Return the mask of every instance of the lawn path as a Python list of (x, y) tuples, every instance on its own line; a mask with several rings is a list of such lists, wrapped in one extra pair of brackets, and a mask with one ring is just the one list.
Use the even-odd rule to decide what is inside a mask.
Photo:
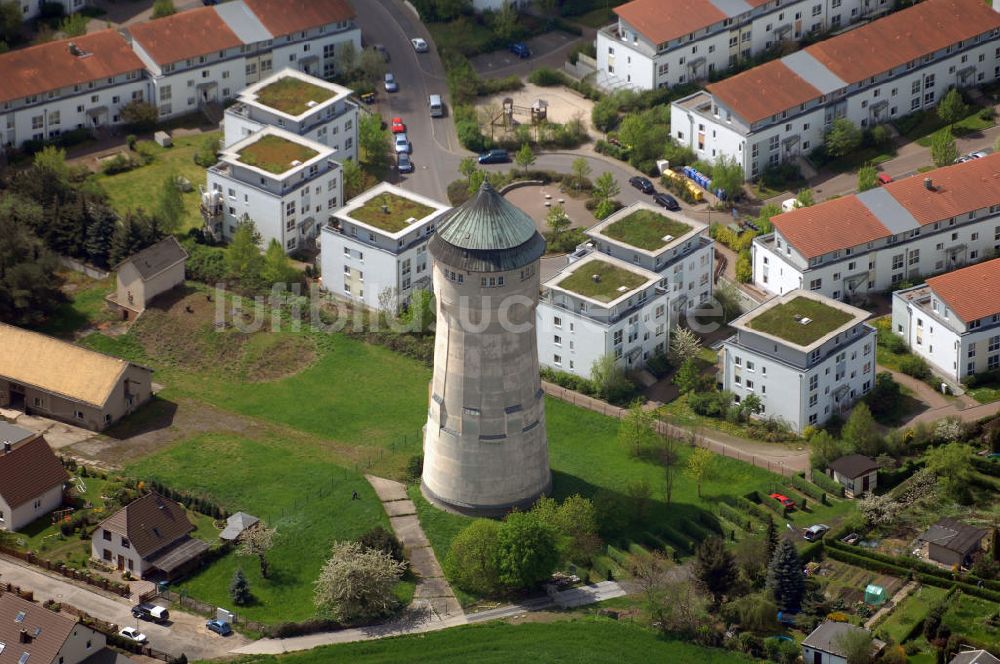
[(895, 594), (890, 600), (865, 622), (864, 627), (870, 629), (877, 624), (884, 614), (889, 614), (902, 603), (904, 599), (912, 593), (920, 585), (915, 581), (910, 581)]

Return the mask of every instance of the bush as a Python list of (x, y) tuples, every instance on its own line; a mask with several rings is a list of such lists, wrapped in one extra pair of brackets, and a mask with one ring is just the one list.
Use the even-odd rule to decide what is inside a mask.
[(813, 472), (812, 477), (812, 483), (834, 496), (841, 497), (844, 495), (844, 488), (841, 484), (822, 472)]
[(133, 159), (129, 156), (119, 153), (115, 157), (104, 162), (102, 166), (102, 172), (106, 175), (112, 175), (130, 171), (136, 168), (140, 165), (138, 160)]
[(566, 75), (560, 72), (547, 67), (542, 67), (534, 70), (529, 76), (528, 79), (531, 83), (539, 86), (548, 87), (563, 84), (566, 80)]
[(931, 371), (927, 362), (921, 357), (914, 355), (907, 355), (899, 360), (899, 368), (901, 372), (920, 380), (924, 380), (931, 377)]
[(695, 392), (688, 395), (688, 402), (693, 412), (700, 415), (718, 418), (724, 417), (729, 408), (732, 403), (733, 397), (732, 393), (725, 391), (711, 391), (709, 392)]
[(396, 536), (381, 526), (376, 526), (360, 537), (358, 541), (363, 547), (378, 550), (389, 555), (398, 562), (404, 562), (405, 558), (403, 546)]
[(826, 493), (822, 488), (810, 482), (800, 475), (795, 475), (788, 478), (789, 483), (806, 495), (820, 501), (824, 501)]

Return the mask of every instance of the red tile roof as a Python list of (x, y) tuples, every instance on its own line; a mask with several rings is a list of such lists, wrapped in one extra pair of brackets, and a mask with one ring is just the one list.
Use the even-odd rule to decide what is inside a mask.
[(736, 75), (719, 82), (708, 85), (706, 89), (719, 101), (747, 122), (753, 123), (823, 96), (821, 91), (799, 76), (779, 60), (774, 60)]
[(655, 44), (661, 44), (684, 36), (724, 20), (728, 17), (708, 0), (634, 0), (613, 9), (615, 13), (644, 37)]
[(854, 83), (906, 64), (923, 56), (944, 49), (948, 46), (1000, 27), (1000, 15), (981, 0), (926, 0), (917, 4), (858, 28), (808, 47), (806, 51), (847, 83)]
[(356, 12), (348, 0), (244, 0), (246, 4), (268, 30), (275, 36), (286, 35), (320, 26), (354, 19)]
[(799, 208), (772, 218), (773, 225), (791, 246), (807, 259), (823, 255), (842, 248), (855, 246), (890, 235), (889, 230), (854, 196), (847, 196), (809, 207)]
[(967, 267), (935, 277), (928, 278), (926, 282), (948, 307), (965, 323), (1000, 313), (1000, 258)]
[[(995, 153), (986, 157), (937, 169), (919, 176), (901, 179), (885, 186), (889, 193), (923, 225), (966, 214), (971, 211), (1000, 204), (1000, 153)], [(924, 178), (930, 178), (934, 189), (929, 191), (924, 184)]]
[(38, 436), (13, 448), (7, 455), (0, 448), (0, 495), (8, 505), (12, 509), (40, 496), (57, 486), (61, 486), (70, 477), (43, 437)]
[[(12, 51), (0, 55), (0, 102), (23, 98), (87, 82), (100, 80), (143, 69), (144, 65), (121, 35), (110, 29), (70, 39), (55, 41)], [(86, 55), (76, 56), (70, 52), (70, 43), (74, 44)]]
[(244, 44), (211, 6), (185, 11), (166, 17), (132, 25), (128, 29), (133, 38), (157, 64), (164, 65), (239, 46)]

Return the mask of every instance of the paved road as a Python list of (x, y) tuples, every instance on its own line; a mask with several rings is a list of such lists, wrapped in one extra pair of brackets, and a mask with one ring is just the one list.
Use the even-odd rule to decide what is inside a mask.
[(223, 638), (210, 632), (204, 627), (205, 619), (199, 616), (171, 609), (171, 622), (167, 625), (159, 625), (134, 619), (129, 611), (133, 603), (124, 598), (114, 598), (73, 584), (56, 576), (52, 576), (8, 558), (0, 558), (0, 577), (4, 581), (34, 591), (35, 599), (41, 601), (51, 599), (58, 602), (64, 602), (99, 618), (123, 626), (136, 626), (147, 635), (151, 646), (176, 656), (185, 653), (189, 660), (213, 658), (224, 656), (231, 650), (249, 644), (249, 640), (238, 634)]

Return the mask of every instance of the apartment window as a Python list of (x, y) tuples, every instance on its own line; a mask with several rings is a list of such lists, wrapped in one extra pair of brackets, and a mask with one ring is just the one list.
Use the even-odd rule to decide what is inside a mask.
[(897, 254), (892, 257), (892, 270), (897, 270), (902, 268), (904, 264), (904, 254)]
[(822, 278), (817, 278), (819, 279), (814, 279), (810, 281), (810, 290), (820, 290), (822, 286)]
[(809, 407), (814, 407), (817, 405), (818, 401), (818, 395), (814, 394), (809, 397), (809, 401), (808, 403)]
[(935, 74), (927, 74), (924, 78), (924, 86), (925, 90), (934, 87), (935, 83)]
[(165, 85), (160, 88), (160, 101), (169, 101), (172, 97), (172, 87), (169, 85)]
[(987, 364), (987, 370), (991, 371), (995, 370), (1000, 367), (1000, 354), (995, 354), (988, 357)]
[(916, 265), (919, 261), (919, 249), (913, 249), (910, 254), (908, 260), (908, 265)]
[(32, 129), (42, 129), (44, 122), (44, 118), (42, 115), (32, 116)]
[(812, 15), (813, 17), (818, 16), (820, 15), (822, 10), (822, 5), (821, 4), (817, 4), (812, 7)]
[(816, 390), (818, 387), (818, 375), (811, 375), (809, 381), (809, 390), (812, 391)]
[(122, 548), (128, 549), (132, 548), (128, 539), (122, 536), (121, 540), (121, 544)]
[(740, 375), (735, 375), (734, 378), (734, 383), (737, 385), (742, 385), (742, 379)]
[(618, 345), (622, 343), (623, 339), (623, 330), (616, 330), (613, 335), (613, 344)]
[(558, 335), (554, 335), (553, 340), (554, 345), (558, 346), (562, 346), (562, 341), (560, 336)]

